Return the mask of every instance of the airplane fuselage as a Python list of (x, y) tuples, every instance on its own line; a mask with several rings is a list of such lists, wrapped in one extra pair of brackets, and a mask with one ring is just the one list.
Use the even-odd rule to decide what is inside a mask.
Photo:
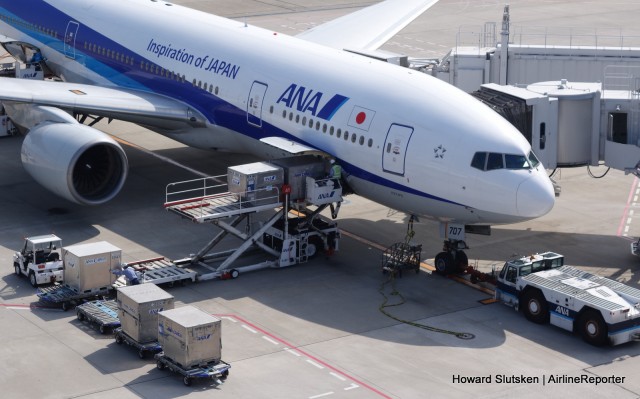
[[(262, 156), (272, 156), (260, 139), (279, 136), (320, 150), (338, 159), (354, 192), (405, 213), (464, 224), (488, 224), (511, 223), (538, 217), (548, 212), (553, 204), (553, 190), (544, 168), (531, 162), (529, 167), (509, 168), (504, 154), (530, 158), (531, 147), (517, 130), (496, 113), (460, 90), (422, 73), (305, 41), (297, 38), (160, 1), (138, 0), (105, 1), (87, 0), (0, 0), (0, 33), (39, 47), (50, 68), (65, 81), (154, 92), (184, 102), (207, 121), (203, 127), (167, 125), (167, 129), (153, 127), (159, 132), (191, 146), (226, 151), (250, 152)], [(470, 166), (478, 152), (503, 154), (504, 167), (490, 170)]]

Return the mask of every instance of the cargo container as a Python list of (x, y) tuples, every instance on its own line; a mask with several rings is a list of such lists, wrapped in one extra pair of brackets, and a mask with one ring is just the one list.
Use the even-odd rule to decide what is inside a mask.
[(283, 169), (265, 162), (257, 162), (255, 163), (233, 166), (229, 166), (227, 174), (228, 188), (231, 193), (238, 194), (243, 201), (258, 202), (272, 199), (277, 202), (279, 194), (279, 189), (284, 182), (284, 178)]
[(103, 241), (101, 242), (75, 245), (66, 247), (62, 250), (65, 270), (64, 273), (64, 285), (76, 292), (81, 293), (109, 289), (116, 279), (115, 275), (111, 273), (112, 269), (121, 264), (121, 249), (107, 242)]
[(270, 161), (270, 163), (283, 168), (284, 174), (284, 183), (288, 184), (291, 188), (291, 192), (289, 197), (290, 201), (295, 201), (304, 200), (306, 196), (306, 176), (318, 180), (326, 178), (325, 164), (323, 160), (313, 155), (307, 155), (305, 156), (289, 157)]
[(195, 367), (202, 364), (220, 361), (221, 357), (221, 320), (192, 306), (186, 306), (170, 310), (158, 312), (158, 340), (163, 349), (165, 356), (171, 359), (182, 367), (186, 368)]
[(153, 283), (121, 287), (117, 289), (118, 316), (123, 331), (137, 342), (144, 343), (158, 340), (158, 314), (160, 311), (169, 310), (174, 308), (174, 297)]

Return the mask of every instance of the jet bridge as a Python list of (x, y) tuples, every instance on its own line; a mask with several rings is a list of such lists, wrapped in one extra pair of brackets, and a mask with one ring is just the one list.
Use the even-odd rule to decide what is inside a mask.
[(566, 80), (542, 82), (520, 87), (491, 84), (482, 85), (473, 95), (502, 115), (519, 129), (531, 144), (534, 151), (547, 168), (603, 165), (640, 176), (640, 67), (623, 67), (609, 66), (605, 70), (603, 83), (571, 82)]
[[(236, 278), (242, 272), (268, 268), (282, 268), (305, 262), (324, 251), (329, 254), (338, 249), (340, 234), (337, 223), (320, 215), (323, 210), (330, 208), (332, 218), (336, 218), (342, 198), (342, 188), (339, 181), (324, 178), (324, 160), (313, 155), (229, 167), (227, 175), (171, 183), (166, 187), (165, 209), (195, 223), (211, 223), (221, 230), (197, 253), (187, 258), (174, 261), (176, 265), (193, 267), (198, 265), (207, 271), (198, 274), (197, 280)], [(236, 248), (214, 252), (228, 235), (240, 239), (241, 244)], [(239, 227), (244, 222), (244, 229)]]

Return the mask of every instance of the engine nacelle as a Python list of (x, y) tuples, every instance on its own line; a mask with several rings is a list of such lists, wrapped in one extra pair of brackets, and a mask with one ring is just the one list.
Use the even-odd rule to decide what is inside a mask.
[(128, 171), (128, 163), (126, 155), (121, 147), (112, 138), (97, 130), (81, 124), (44, 122), (33, 127), (26, 136), (22, 145), (21, 158), (25, 169), (38, 183), (59, 196), (82, 205), (98, 205), (113, 199), (123, 187)]

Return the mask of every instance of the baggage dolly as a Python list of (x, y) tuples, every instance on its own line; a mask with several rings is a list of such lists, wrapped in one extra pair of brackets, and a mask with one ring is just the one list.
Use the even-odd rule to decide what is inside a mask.
[(195, 378), (208, 378), (213, 380), (218, 385), (225, 381), (228, 376), (231, 365), (221, 360), (207, 363), (207, 364), (186, 369), (173, 360), (165, 356), (163, 351), (155, 355), (157, 369), (162, 370), (166, 368), (183, 376), (183, 382), (186, 386), (190, 386)]
[(147, 352), (162, 352), (162, 347), (157, 341), (153, 341), (145, 343), (140, 343), (131, 337), (127, 334), (119, 327), (114, 330), (114, 334), (115, 342), (119, 345), (123, 343), (133, 346), (138, 350), (138, 356), (142, 359), (144, 359)]
[(76, 309), (77, 318), (80, 322), (86, 320), (90, 323), (97, 326), (98, 329), (101, 334), (105, 334), (109, 330), (113, 330), (121, 325), (120, 321), (117, 316), (118, 306), (116, 300), (95, 300), (78, 305)]
[(65, 285), (55, 284), (51, 286), (38, 288), (37, 293), (38, 298), (44, 303), (58, 305), (65, 311), (69, 310), (73, 306), (85, 302), (91, 299), (99, 299), (102, 297), (107, 296), (110, 292), (110, 287), (105, 287), (79, 292)]

